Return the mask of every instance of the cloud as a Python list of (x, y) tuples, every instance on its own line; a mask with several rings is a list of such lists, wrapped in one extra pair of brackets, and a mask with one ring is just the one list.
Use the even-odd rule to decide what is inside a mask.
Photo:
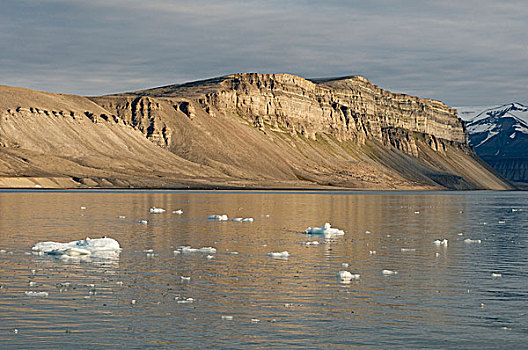
[(451, 105), (498, 104), (527, 96), (527, 71), (528, 47), (526, 38), (528, 9), (519, 1), (468, 0), (464, 1), (393, 1), (389, 0), (357, 1), (331, 0), (324, 1), (302, 0), (278, 1), (206, 0), (184, 1), (154, 0), (145, 1), (133, 0), (44, 0), (38, 1), (20, 0), (5, 4), (0, 15), (0, 69), (1, 83), (45, 90), (90, 95), (132, 90), (222, 75), (241, 71), (288, 72), (308, 77), (317, 77), (362, 74), (383, 88), (441, 100)]

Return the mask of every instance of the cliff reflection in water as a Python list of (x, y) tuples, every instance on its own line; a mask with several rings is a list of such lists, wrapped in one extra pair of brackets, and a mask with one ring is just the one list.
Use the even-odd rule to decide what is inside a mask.
[[(0, 342), (22, 348), (87, 344), (97, 347), (139, 346), (228, 347), (236, 348), (259, 344), (275, 347), (331, 346), (339, 348), (389, 345), (396, 348), (442, 346), (455, 348), (484, 342), (512, 346), (526, 340), (526, 318), (518, 312), (527, 294), (524, 290), (527, 240), (521, 225), (527, 221), (528, 201), (523, 193), (450, 193), (210, 192), (69, 192), (0, 193), (0, 248), (7, 251), (0, 255)], [(47, 256), (26, 255), (34, 243), (49, 240), (66, 242), (87, 237), (109, 236), (119, 241), (123, 249), (117, 261), (64, 261)], [(346, 231), (344, 236), (329, 240), (301, 233), (309, 226), (321, 226), (326, 222)], [(211, 214), (226, 214), (230, 217), (254, 217), (254, 222), (219, 222), (206, 219)], [(217, 253), (174, 253), (178, 246), (216, 247)], [(348, 284), (338, 282), (337, 274), (341, 269), (362, 275)], [(267, 253), (289, 251), (288, 259), (272, 259)], [(45, 291), (48, 297), (27, 297), (25, 291)], [(164, 214), (149, 214), (149, 208), (154, 206), (168, 209)], [(432, 245), (434, 239), (449, 239), (448, 247)], [(484, 243), (471, 245), (462, 242), (466, 238), (481, 239)], [(491, 271), (503, 274), (503, 279), (491, 279)], [(380, 272), (385, 269), (399, 272), (389, 277)], [(320, 245), (301, 244), (315, 239)], [(424, 338), (423, 334), (433, 333), (435, 337)], [(183, 209), (182, 215), (171, 213)]]

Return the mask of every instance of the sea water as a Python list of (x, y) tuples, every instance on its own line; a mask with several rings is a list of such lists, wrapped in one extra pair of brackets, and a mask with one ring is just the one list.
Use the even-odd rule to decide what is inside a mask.
[[(454, 349), (523, 348), (528, 340), (528, 192), (361, 192), (115, 191), (34, 191), (0, 191), (0, 348), (13, 349), (73, 348), (78, 349), (109, 348), (275, 348), (279, 349), (354, 348), (449, 348)], [(40, 241), (68, 242), (105, 236), (119, 241), (121, 252), (113, 257), (64, 259), (46, 254), (37, 254), (30, 248)], [(327, 222), (346, 233), (342, 236), (305, 235), (307, 227), (320, 227)], [(219, 221), (207, 218), (220, 212), (231, 220)], [(229, 221), (236, 218), (254, 217), (253, 223)], [(289, 255), (274, 259), (269, 253), (286, 251)], [(341, 280), (341, 271), (349, 271), (355, 278)], [(165, 209), (159, 213), (149, 213), (152, 207)], [(445, 239), (450, 243), (437, 245), (432, 242)]]

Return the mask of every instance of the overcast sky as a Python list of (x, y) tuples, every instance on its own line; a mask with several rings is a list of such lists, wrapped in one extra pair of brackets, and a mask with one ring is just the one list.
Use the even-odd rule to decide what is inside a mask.
[(236, 72), (291, 73), (310, 78), (355, 75), (363, 75), (377, 85), (388, 90), (441, 100), (451, 106), (501, 104), (513, 101), (528, 104), (528, 3), (524, 0), (348, 0), (86, 0), (0, 0), (0, 84), (26, 87), (46, 91), (90, 95), (128, 91), (219, 76)]

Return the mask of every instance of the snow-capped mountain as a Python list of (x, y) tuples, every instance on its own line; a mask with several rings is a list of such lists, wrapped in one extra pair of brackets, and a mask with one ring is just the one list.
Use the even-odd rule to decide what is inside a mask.
[(466, 125), (469, 136), (470, 144), (474, 146), (478, 155), (507, 178), (514, 181), (528, 182), (528, 106), (518, 103), (511, 103), (496, 107), (483, 107), (479, 111), (478, 107), (466, 107), (458, 108), (460, 117), (466, 120)]

